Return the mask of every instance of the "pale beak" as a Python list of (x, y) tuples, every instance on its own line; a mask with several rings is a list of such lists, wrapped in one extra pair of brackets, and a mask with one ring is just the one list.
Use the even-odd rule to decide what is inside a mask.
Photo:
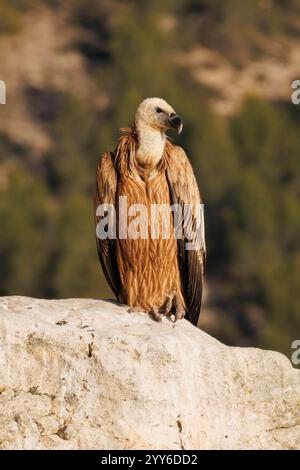
[(173, 128), (177, 129), (179, 135), (182, 131), (183, 127), (182, 119), (177, 114), (173, 113), (172, 113), (169, 118), (169, 122)]

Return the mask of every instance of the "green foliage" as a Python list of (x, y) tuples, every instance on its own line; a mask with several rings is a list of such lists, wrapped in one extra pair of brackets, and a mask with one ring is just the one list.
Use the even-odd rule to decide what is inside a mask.
[(13, 33), (17, 32), (22, 28), (23, 24), (23, 15), (29, 7), (33, 6), (33, 0), (1, 0), (0, 7), (0, 35), (4, 33)]
[(52, 250), (53, 254), (47, 281), (50, 285), (55, 296), (64, 297), (85, 297), (112, 296), (100, 270), (96, 248), (92, 196), (95, 177), (95, 168), (100, 145), (97, 138), (99, 123), (93, 111), (77, 99), (67, 95), (57, 116), (52, 125), (52, 130), (56, 143), (47, 157), (48, 176), (50, 185), (57, 208), (57, 213), (55, 231), (56, 235)]
[[(227, 291), (231, 299), (240, 302), (237, 306), (237, 315), (242, 318), (245, 313), (249, 316), (247, 305), (260, 305), (265, 313), (262, 320), (265, 326), (253, 332), (262, 344), (288, 351), (295, 331), (300, 331), (299, 300), (296, 290), (300, 288), (298, 271), (299, 265), (300, 242), (298, 237), (300, 226), (299, 185), (300, 172), (297, 141), (299, 138), (294, 107), (277, 106), (251, 99), (245, 106), (241, 114), (231, 120), (231, 130), (237, 153), (240, 157), (239, 164), (240, 168), (230, 203), (231, 223), (224, 227), (230, 254), (230, 258), (223, 275), (229, 287)], [(237, 293), (236, 282), (239, 288)]]
[(93, 206), (91, 202), (91, 198), (84, 197), (74, 191), (72, 195), (66, 197), (64, 204), (60, 213), (57, 228), (57, 232), (59, 235), (56, 246), (56, 260), (53, 281), (53, 287), (55, 294), (59, 297), (110, 297), (112, 296), (106, 283), (101, 275), (95, 244)]
[(0, 239), (0, 295), (22, 295), (37, 296), (41, 293), (48, 260), (47, 254), (51, 245), (51, 231), (52, 209), (47, 190), (43, 182), (37, 181), (23, 169), (15, 168), (6, 175), (6, 180), (0, 191), (0, 218), (1, 222)]
[[(116, 137), (116, 130), (129, 124), (133, 119), (136, 106), (145, 96), (167, 96), (176, 91), (176, 77), (174, 68), (168, 56), (170, 37), (163, 33), (159, 25), (159, 17), (171, 2), (165, 0), (161, 2), (129, 2), (121, 18), (116, 20), (115, 31), (109, 44), (109, 54), (111, 59), (107, 67), (99, 71), (99, 82), (104, 85), (110, 97), (111, 104), (103, 132), (104, 142), (111, 141), (112, 137)], [(172, 79), (172, 86), (169, 85)]]
[(189, 45), (197, 38), (204, 44), (209, 47), (215, 48), (235, 61), (236, 65), (240, 66), (243, 62), (251, 57), (255, 57), (262, 51), (268, 52), (268, 43), (267, 39), (279, 34), (292, 34), (299, 37), (299, 28), (297, 24), (297, 19), (300, 13), (300, 0), (228, 0), (224, 1), (218, 0), (188, 0), (181, 3), (179, 13), (185, 18), (181, 23), (182, 34)]
[(81, 102), (74, 97), (66, 96), (59, 112), (51, 127), (55, 142), (55, 144), (47, 158), (51, 180), (54, 189), (64, 195), (70, 191), (87, 192), (90, 187), (90, 179), (91, 175), (90, 166), (90, 156), (88, 152), (92, 137), (93, 112)]

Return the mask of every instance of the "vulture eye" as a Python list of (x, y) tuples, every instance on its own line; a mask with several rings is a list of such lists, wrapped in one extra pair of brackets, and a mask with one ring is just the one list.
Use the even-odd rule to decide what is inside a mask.
[(156, 110), (157, 113), (163, 113), (164, 112), (161, 108), (157, 107)]

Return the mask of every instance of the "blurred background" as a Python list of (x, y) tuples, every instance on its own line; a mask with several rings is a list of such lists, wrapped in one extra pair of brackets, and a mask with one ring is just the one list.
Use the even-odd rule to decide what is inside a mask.
[(95, 243), (92, 197), (97, 161), (103, 150), (114, 148), (120, 127), (129, 125), (139, 102), (147, 96), (160, 96), (170, 102), (184, 120), (184, 133), (177, 140), (186, 150), (193, 164), (205, 202), (208, 255), (205, 302), (199, 326), (227, 344), (259, 346), (279, 350), (291, 357), (291, 342), (300, 337), (300, 106), (291, 105), (292, 81), (300, 78), (300, 0), (60, 0), (0, 0), (0, 79), (6, 81), (8, 104), (0, 106), (0, 295), (21, 295), (50, 298), (79, 297), (112, 297), (99, 267)]

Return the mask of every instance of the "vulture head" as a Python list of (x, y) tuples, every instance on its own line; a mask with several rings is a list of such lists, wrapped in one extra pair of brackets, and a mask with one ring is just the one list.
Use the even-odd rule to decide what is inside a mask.
[(171, 106), (164, 100), (160, 98), (147, 98), (141, 102), (137, 110), (135, 118), (135, 123), (138, 128), (141, 125), (145, 125), (150, 127), (164, 132), (168, 129), (173, 128), (177, 129), (179, 135), (181, 133), (183, 126), (181, 118), (177, 114)]

